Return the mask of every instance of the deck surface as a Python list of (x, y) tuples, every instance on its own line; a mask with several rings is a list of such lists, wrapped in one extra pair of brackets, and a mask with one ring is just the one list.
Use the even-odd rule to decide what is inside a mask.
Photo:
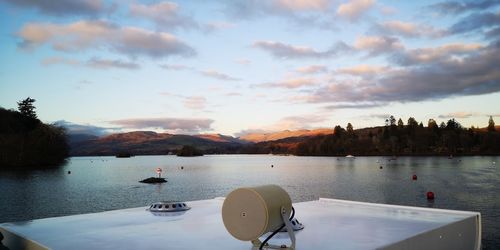
[[(70, 216), (41, 219), (22, 223), (3, 223), (0, 227), (53, 249), (218, 249), (251, 249), (250, 243), (234, 239), (226, 230), (223, 224), (221, 214), (223, 198), (186, 202), (192, 209), (179, 213), (166, 213), (162, 216), (154, 215), (144, 207)], [(478, 213), (435, 209), (396, 206), (326, 199), (314, 201), (295, 203), (296, 217), (306, 227), (301, 231), (296, 232), (297, 249), (378, 249), (415, 236), (477, 215)], [(288, 243), (287, 233), (279, 233), (270, 242), (275, 244)]]

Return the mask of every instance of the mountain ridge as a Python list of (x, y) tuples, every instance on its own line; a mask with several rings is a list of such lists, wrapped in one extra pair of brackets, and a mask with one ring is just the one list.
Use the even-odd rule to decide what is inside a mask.
[(206, 152), (213, 153), (223, 153), (232, 152), (245, 146), (257, 143), (274, 141), (297, 137), (307, 137), (319, 135), (323, 135), (327, 133), (333, 133), (333, 130), (328, 129), (308, 130), (303, 129), (294, 131), (286, 130), (273, 133), (251, 134), (248, 136), (236, 137), (219, 134), (205, 134), (187, 135), (181, 134), (159, 133), (152, 131), (136, 131), (121, 133), (117, 133), (106, 135), (100, 137), (82, 134), (70, 134), (71, 155), (76, 156), (103, 155), (115, 155), (122, 152), (130, 153), (134, 155), (148, 154), (166, 154), (175, 152), (185, 145), (196, 147)]

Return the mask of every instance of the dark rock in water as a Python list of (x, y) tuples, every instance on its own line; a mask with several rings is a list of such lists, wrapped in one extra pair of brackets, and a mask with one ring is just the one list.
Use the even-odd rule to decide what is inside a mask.
[(140, 181), (138, 182), (145, 183), (163, 183), (168, 182), (164, 179), (166, 178), (151, 177)]
[(126, 152), (121, 152), (117, 154), (116, 153), (116, 158), (130, 158), (132, 155), (130, 153)]

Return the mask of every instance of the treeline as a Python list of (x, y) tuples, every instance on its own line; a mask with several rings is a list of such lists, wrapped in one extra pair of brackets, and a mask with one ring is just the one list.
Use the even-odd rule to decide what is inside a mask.
[(345, 129), (340, 126), (335, 126), (333, 134), (313, 137), (299, 143), (293, 147), (288, 147), (294, 152), (288, 152), (298, 155), (336, 156), (355, 155), (496, 155), (500, 154), (500, 133), (496, 130), (494, 122), (491, 116), (487, 129), (467, 128), (462, 127), (455, 119), (451, 119), (438, 125), (435, 120), (430, 119), (425, 127), (422, 122), (418, 123), (414, 118), (410, 118), (405, 126), (401, 119), (397, 121), (392, 115), (383, 127), (354, 130), (350, 122)]
[(68, 155), (69, 151), (69, 147), (66, 140), (66, 134), (63, 128), (43, 123), (37, 118), (32, 104), (35, 100), (29, 98), (18, 103), (20, 112), (12, 110), (7, 110), (0, 107), (0, 169), (4, 168), (21, 169), (52, 167), (56, 166), (64, 161)]

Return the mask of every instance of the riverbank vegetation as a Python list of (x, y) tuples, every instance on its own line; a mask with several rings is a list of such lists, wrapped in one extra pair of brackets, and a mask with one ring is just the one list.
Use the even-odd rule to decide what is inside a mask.
[(297, 144), (293, 152), (298, 155), (327, 155), (344, 156), (348, 154), (357, 155), (496, 155), (500, 154), (500, 135), (496, 128), (492, 117), (490, 117), (487, 129), (469, 128), (464, 128), (455, 119), (451, 119), (438, 125), (432, 118), (427, 123), (425, 127), (422, 122), (418, 122), (413, 118), (409, 118), (405, 126), (401, 118), (397, 121), (392, 115), (383, 127), (354, 130), (350, 122), (345, 129), (340, 126), (335, 126), (333, 134), (313, 137)]
[(35, 100), (28, 97), (27, 99), (23, 100), (18, 103), (19, 111), (9, 110), (0, 107), (0, 168), (24, 169), (37, 168), (43, 168), (56, 166), (64, 162), (69, 152), (69, 147), (66, 140), (66, 134), (64, 128), (48, 124), (42, 123), (37, 117), (34, 105)]

